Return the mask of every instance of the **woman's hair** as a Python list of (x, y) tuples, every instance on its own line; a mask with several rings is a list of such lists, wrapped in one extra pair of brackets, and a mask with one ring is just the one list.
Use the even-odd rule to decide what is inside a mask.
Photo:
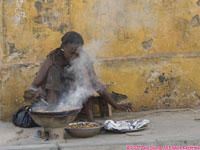
[(84, 43), (84, 41), (82, 37), (79, 33), (72, 31), (70, 31), (66, 33), (61, 39), (62, 42), (61, 47), (62, 47), (67, 44), (69, 43), (72, 44), (78, 44), (83, 45)]

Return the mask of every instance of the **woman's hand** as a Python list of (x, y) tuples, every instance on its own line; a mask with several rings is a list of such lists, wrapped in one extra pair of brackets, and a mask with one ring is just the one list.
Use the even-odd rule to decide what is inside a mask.
[(38, 88), (32, 85), (31, 85), (29, 89), (24, 92), (24, 96), (23, 96), (25, 101), (31, 101), (38, 97), (39, 97), (39, 92)]
[(115, 108), (123, 111), (132, 112), (134, 111), (134, 109), (131, 104), (117, 104), (117, 106)]

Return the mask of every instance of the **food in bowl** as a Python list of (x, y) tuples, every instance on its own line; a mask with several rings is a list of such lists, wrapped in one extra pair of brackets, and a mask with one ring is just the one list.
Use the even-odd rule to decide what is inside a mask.
[(70, 136), (75, 137), (82, 138), (91, 137), (97, 134), (98, 132), (99, 134), (99, 132), (103, 126), (101, 123), (93, 122), (74, 122), (76, 123), (71, 123), (69, 124), (64, 128), (65, 130)]

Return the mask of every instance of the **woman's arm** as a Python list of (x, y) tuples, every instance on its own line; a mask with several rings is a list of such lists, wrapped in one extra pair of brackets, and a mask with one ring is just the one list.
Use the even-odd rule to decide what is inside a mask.
[(39, 71), (36, 76), (30, 87), (24, 92), (24, 97), (25, 101), (29, 101), (30, 99), (30, 101), (39, 96), (39, 88), (45, 80), (46, 76), (47, 78), (48, 71), (50, 67), (52, 64), (52, 59), (49, 57), (47, 57), (47, 58), (43, 63), (40, 68)]
[(40, 87), (45, 80), (46, 76), (47, 78), (48, 71), (50, 67), (50, 65), (51, 67), (53, 63), (51, 58), (49, 57), (47, 57), (47, 58), (41, 66), (33, 82), (32, 83), (33, 88), (34, 87), (38, 87), (36, 88)]
[(120, 106), (113, 100), (105, 87), (98, 79), (94, 70), (94, 67), (91, 63), (89, 66), (89, 73), (90, 77), (93, 87), (102, 98), (110, 104), (113, 108), (118, 109), (119, 109)]
[(113, 100), (105, 87), (98, 79), (94, 70), (94, 69), (93, 65), (90, 65), (89, 73), (91, 78), (91, 82), (92, 82), (94, 87), (97, 91), (97, 92), (104, 100), (110, 104), (113, 108), (125, 111), (132, 111), (134, 110), (132, 106), (127, 104), (118, 104)]

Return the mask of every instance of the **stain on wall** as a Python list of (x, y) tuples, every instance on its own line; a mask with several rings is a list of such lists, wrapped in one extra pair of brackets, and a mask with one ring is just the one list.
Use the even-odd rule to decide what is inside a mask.
[(104, 79), (104, 81), (117, 81), (116, 85), (110, 88), (110, 91), (120, 92), (128, 96), (128, 98), (132, 101), (134, 108), (138, 111), (142, 110), (146, 110), (166, 108), (183, 108), (195, 106), (199, 106), (200, 103), (199, 94), (200, 91), (198, 86), (199, 84), (199, 80), (197, 76), (200, 72), (200, 70), (198, 66), (199, 62), (199, 57), (194, 59), (193, 56), (177, 57), (173, 56), (167, 57), (147, 57), (124, 60), (108, 60), (103, 64), (100, 65), (102, 71), (100, 77)]
[(153, 41), (152, 37), (151, 39), (147, 41), (143, 41), (142, 44), (142, 48), (143, 46), (144, 51), (147, 51), (149, 47), (150, 48), (152, 45)]
[(198, 0), (196, 4), (199, 6), (200, 6), (200, 0)]
[(200, 25), (199, 15), (198, 14), (194, 16), (191, 21), (190, 24), (192, 27), (196, 27)]

